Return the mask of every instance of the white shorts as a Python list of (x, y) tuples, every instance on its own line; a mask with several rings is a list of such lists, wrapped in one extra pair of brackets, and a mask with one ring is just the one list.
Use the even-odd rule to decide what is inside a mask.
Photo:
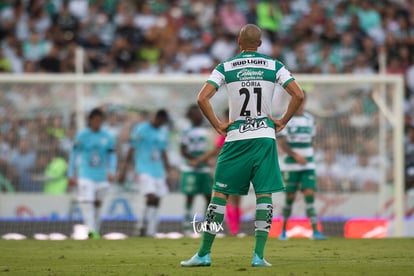
[(137, 183), (139, 186), (140, 190), (143, 195), (153, 194), (159, 197), (161, 197), (167, 194), (169, 190), (165, 179), (163, 178), (155, 178), (147, 174), (141, 174), (137, 176)]
[(78, 185), (77, 194), (77, 198), (79, 202), (93, 202), (96, 200), (102, 200), (106, 194), (109, 188), (109, 183), (105, 181), (99, 182), (95, 182), (91, 180), (79, 178), (81, 179), (78, 179), (77, 187)]

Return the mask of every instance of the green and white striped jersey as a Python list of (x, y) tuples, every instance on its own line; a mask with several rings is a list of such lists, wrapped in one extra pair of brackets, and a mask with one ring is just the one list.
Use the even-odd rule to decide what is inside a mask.
[(271, 104), (276, 84), (286, 87), (294, 78), (281, 62), (265, 55), (260, 54), (256, 52), (242, 52), (234, 57), (219, 64), (212, 72), (207, 82), (213, 84), (217, 89), (221, 86), (226, 85), (228, 94), (229, 110), (229, 116), (230, 120), (235, 122), (228, 130), (226, 141), (231, 141), (248, 139), (266, 137), (275, 139), (275, 133), (272, 122), (267, 117), (272, 114)]
[(281, 167), (283, 171), (297, 171), (315, 169), (314, 156), (314, 151), (312, 141), (316, 131), (315, 128), (315, 121), (313, 116), (307, 112), (302, 115), (294, 115), (291, 119), (286, 126), (277, 136), (286, 136), (288, 144), (292, 149), (295, 152), (303, 156), (307, 159), (308, 163), (304, 165), (299, 164), (295, 161), (293, 157), (286, 155), (283, 160), (283, 163)]
[[(207, 128), (201, 126), (197, 127), (192, 127), (185, 131), (183, 133), (181, 137), (181, 145), (185, 146), (190, 154), (197, 157), (201, 156), (206, 153), (209, 149), (209, 145), (208, 141), (209, 133)], [(210, 172), (210, 167), (206, 164), (201, 164), (196, 168), (192, 167), (188, 164), (188, 160), (185, 160), (181, 166), (181, 170), (185, 172)]]

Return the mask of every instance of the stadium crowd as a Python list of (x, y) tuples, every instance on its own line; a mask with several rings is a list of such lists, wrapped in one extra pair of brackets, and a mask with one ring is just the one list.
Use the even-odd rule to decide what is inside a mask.
[[(83, 0), (17, 0), (0, 2), (0, 72), (25, 73), (47, 72), (52, 73), (71, 73), (75, 71), (75, 51), (79, 45), (85, 50), (84, 71), (88, 73), (150, 73), (175, 74), (208, 73), (217, 63), (230, 57), (238, 50), (236, 37), (241, 26), (247, 23), (258, 24), (265, 32), (260, 52), (279, 59), (294, 73), (309, 73), (332, 74), (338, 73), (373, 74), (385, 69), (386, 74), (402, 74), (406, 77), (405, 126), (407, 131), (406, 150), (408, 188), (414, 186), (414, 141), (412, 133), (414, 128), (414, 0), (379, 1), (333, 0), (314, 1), (304, 0), (259, 1), (251, 0), (234, 1), (230, 0), (181, 0), (171, 1), (161, 0), (139, 1)], [(42, 189), (33, 187), (33, 178), (23, 175), (28, 171), (42, 171), (50, 161), (45, 156), (48, 151), (58, 156), (67, 154), (75, 130), (73, 120), (64, 123), (59, 115), (51, 118), (40, 117), (30, 120), (19, 118), (0, 118), (0, 163), (2, 175), (0, 182), (13, 183), (15, 189), (26, 191)], [(323, 179), (323, 170), (327, 171), (330, 163), (339, 158), (326, 153), (321, 171), (321, 181), (330, 182)], [(369, 144), (365, 150), (353, 156), (354, 163), (367, 164), (363, 154), (371, 150)], [(372, 114), (370, 110), (363, 110), (361, 117), (354, 116), (354, 124), (363, 123), (360, 119), (368, 117)], [(385, 68), (380, 68), (379, 53), (385, 54), (387, 62)], [(326, 184), (326, 191), (345, 189)], [(365, 107), (357, 103), (352, 109), (357, 112)], [(338, 137), (329, 137), (330, 143), (338, 143)], [(27, 178), (27, 185), (16, 184)], [(329, 171), (335, 171), (335, 166), (331, 166)], [(27, 146), (34, 143), (38, 148)], [(354, 174), (367, 175), (359, 171)]]

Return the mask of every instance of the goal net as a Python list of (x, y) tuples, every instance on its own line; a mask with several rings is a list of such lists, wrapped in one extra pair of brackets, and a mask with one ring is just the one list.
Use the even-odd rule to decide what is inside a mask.
[[(85, 126), (85, 117), (92, 108), (102, 106), (108, 115), (105, 126), (117, 139), (119, 160), (125, 158), (130, 127), (145, 119), (158, 108), (168, 109), (172, 119), (169, 155), (174, 169), (168, 174), (173, 191), (162, 200), (160, 233), (181, 232), (184, 209), (184, 198), (178, 191), (180, 158), (179, 149), (179, 135), (188, 125), (185, 115), (187, 107), (196, 102), (197, 94), (207, 76), (193, 75), (184, 76), (138, 75), (41, 75), (0, 75), (0, 185), (4, 193), (0, 194), (0, 235), (16, 233), (30, 237), (34, 235), (49, 239), (52, 233), (60, 233), (70, 237), (76, 227), (82, 224), (82, 214), (76, 203), (75, 187), (68, 187), (68, 191), (62, 194), (54, 195), (46, 189), (45, 171), (53, 158), (59, 156), (67, 160), (76, 131)], [(319, 191), (316, 200), (316, 206), (321, 224), (328, 235), (344, 236), (350, 228), (349, 223), (365, 220), (380, 223), (376, 231), (385, 236), (400, 236), (405, 233), (403, 220), (406, 204), (403, 188), (403, 109), (402, 105), (403, 89), (402, 78), (398, 76), (308, 75), (298, 75), (297, 80), (307, 93), (307, 110), (313, 114), (316, 120), (317, 129), (314, 143)], [(105, 233), (116, 232), (131, 236), (135, 221), (141, 219), (144, 201), (133, 180), (132, 170), (125, 183), (113, 185), (102, 209), (103, 224), (101, 231)], [(254, 216), (254, 197), (252, 193), (242, 199), (243, 221), (242, 231), (253, 234), (253, 226), (250, 222)], [(288, 102), (288, 95), (278, 88), (274, 98), (275, 115), (283, 113)], [(222, 88), (211, 101), (219, 116), (227, 107), (226, 91)], [(293, 210), (293, 220), (302, 220), (305, 214), (303, 199), (299, 194)], [(274, 194), (276, 222), (281, 215), (284, 194)], [(201, 198), (197, 198), (194, 214), (202, 215), (205, 204)], [(213, 147), (215, 134), (212, 129), (210, 141)]]

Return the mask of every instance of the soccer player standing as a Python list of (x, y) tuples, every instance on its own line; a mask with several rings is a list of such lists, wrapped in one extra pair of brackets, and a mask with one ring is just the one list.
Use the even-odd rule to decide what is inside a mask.
[[(211, 247), (216, 236), (215, 225), (222, 223), (227, 199), (229, 195), (246, 195), (252, 182), (256, 195), (255, 246), (251, 266), (272, 266), (264, 258), (264, 250), (273, 216), (272, 193), (284, 190), (283, 184), (278, 162), (275, 138), (275, 132), (282, 130), (302, 103), (304, 95), (292, 76), (282, 63), (267, 56), (257, 53), (257, 49), (261, 44), (261, 30), (256, 25), (248, 24), (241, 29), (238, 39), (241, 53), (230, 59), (219, 64), (213, 71), (198, 95), (198, 104), (204, 114), (219, 134), (226, 135), (226, 139), (217, 161), (212, 197), (206, 213), (206, 220), (207, 230), (203, 232), (201, 245), (198, 251), (191, 259), (181, 262), (181, 266), (207, 266), (211, 264), (210, 255)], [(291, 96), (290, 102), (284, 115), (279, 119), (271, 118), (271, 105), (276, 83), (282, 85)], [(219, 120), (213, 110), (210, 100), (222, 85), (226, 85), (228, 96), (230, 122), (223, 122)]]
[(322, 240), (327, 238), (317, 230), (317, 219), (314, 204), (314, 196), (316, 189), (316, 181), (314, 157), (314, 151), (312, 143), (315, 132), (315, 126), (314, 117), (304, 109), (305, 100), (300, 107), (283, 130), (278, 135), (278, 143), (286, 154), (283, 163), (283, 177), (286, 184), (286, 192), (285, 205), (283, 209), (283, 219), (284, 217), (282, 232), (278, 239), (283, 240), (287, 240), (286, 228), (288, 220), (291, 214), (292, 207), (297, 190), (300, 189), (304, 195), (306, 206), (306, 216), (310, 219), (313, 231), (312, 239)]
[(181, 168), (181, 177), (180, 188), (182, 193), (186, 195), (184, 228), (184, 232), (186, 235), (190, 235), (192, 227), (190, 223), (192, 217), (191, 212), (195, 195), (200, 194), (204, 195), (207, 204), (211, 201), (212, 180), (210, 175), (211, 171), (206, 161), (194, 163), (197, 159), (206, 154), (208, 150), (208, 129), (203, 126), (203, 116), (198, 106), (196, 105), (192, 105), (188, 108), (187, 117), (191, 122), (191, 127), (184, 132), (181, 137), (181, 143), (180, 147), (181, 153), (184, 159), (184, 163)]
[(135, 171), (140, 190), (146, 199), (146, 204), (143, 217), (137, 224), (135, 229), (140, 236), (148, 236), (152, 237), (156, 235), (158, 224), (158, 211), (161, 197), (168, 193), (168, 188), (166, 180), (169, 164), (166, 151), (168, 144), (169, 133), (167, 128), (163, 127), (169, 122), (168, 112), (162, 109), (157, 111), (155, 115), (150, 121), (146, 121), (136, 125), (131, 131), (130, 138), (130, 148), (124, 165), (120, 175), (120, 182), (124, 181), (128, 164), (134, 156)]
[(69, 162), (68, 175), (71, 184), (77, 184), (78, 201), (81, 207), (85, 223), (88, 228), (90, 238), (99, 238), (100, 220), (100, 207), (103, 199), (109, 187), (109, 183), (115, 180), (115, 174), (117, 165), (116, 144), (112, 136), (107, 132), (101, 129), (104, 118), (104, 114), (102, 110), (95, 108), (90, 113), (88, 117), (88, 127), (77, 134), (74, 140), (74, 147), (71, 153)]

